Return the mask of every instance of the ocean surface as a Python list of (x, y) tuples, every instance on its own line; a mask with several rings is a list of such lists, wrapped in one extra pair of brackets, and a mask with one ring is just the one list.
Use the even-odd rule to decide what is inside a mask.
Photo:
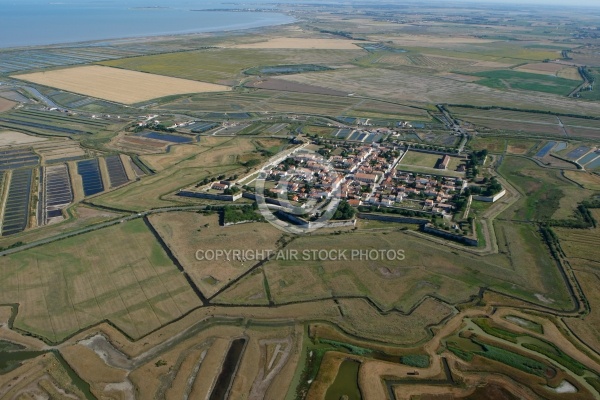
[(283, 24), (293, 22), (294, 18), (281, 13), (263, 12), (198, 11), (193, 10), (242, 8), (242, 6), (220, 1), (162, 0), (125, 0), (121, 1), (109, 0), (42, 1), (36, 0), (0, 0), (0, 48), (68, 43), (97, 40), (178, 34), (236, 30)]

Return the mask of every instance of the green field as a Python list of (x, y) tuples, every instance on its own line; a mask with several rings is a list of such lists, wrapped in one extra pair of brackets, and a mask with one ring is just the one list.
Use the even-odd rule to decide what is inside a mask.
[(438, 169), (434, 167), (443, 156), (444, 155), (432, 154), (409, 150), (407, 154), (402, 159), (396, 168), (399, 170), (425, 174), (440, 175), (445, 176), (460, 177), (464, 176), (464, 173), (455, 171), (462, 159), (452, 156), (447, 169)]
[(506, 147), (506, 138), (486, 137), (478, 136), (469, 142), (469, 147), (475, 150), (486, 150), (492, 153), (503, 153)]
[(33, 333), (51, 342), (59, 342), (78, 331), (105, 320), (109, 321), (133, 338), (137, 338), (168, 323), (200, 304), (200, 301), (141, 219), (139, 219), (56, 242), (4, 257), (0, 274), (0, 303), (18, 303), (20, 309), (14, 327)]
[(559, 170), (548, 169), (540, 167), (532, 161), (524, 158), (516, 157), (506, 157), (499, 169), (500, 173), (519, 189), (523, 195), (519, 200), (502, 215), (512, 219), (534, 221), (547, 221), (551, 219), (560, 219), (569, 218), (573, 213), (578, 202), (588, 198), (592, 193), (561, 177)]
[(216, 83), (225, 80), (240, 78), (244, 76), (243, 71), (252, 67), (264, 67), (279, 64), (291, 64), (300, 63), (305, 64), (320, 63), (336, 64), (349, 62), (361, 54), (363, 50), (304, 50), (266, 49), (242, 49), (215, 48), (195, 51), (126, 58), (102, 62), (103, 65), (189, 79)]
[(476, 60), (500, 62), (508, 64), (513, 64), (522, 63), (526, 61), (541, 61), (548, 58), (555, 58), (559, 52), (555, 51), (549, 51), (545, 49), (535, 49), (525, 48), (515, 42), (497, 41), (499, 42), (489, 43), (486, 47), (474, 45), (470, 46), (462, 46), (456, 49), (452, 49), (447, 46), (423, 47), (404, 47), (409, 51), (417, 53), (433, 54), (440, 56), (472, 60)]
[(434, 168), (439, 160), (443, 156), (435, 154), (432, 154), (409, 150), (407, 154), (402, 158), (400, 165), (408, 165), (417, 166), (421, 167)]
[(509, 70), (498, 70), (494, 71), (488, 71), (472, 74), (484, 78), (476, 82), (480, 84), (495, 89), (517, 89), (531, 91), (536, 91), (560, 95), (567, 95), (582, 82), (578, 81), (550, 76)]

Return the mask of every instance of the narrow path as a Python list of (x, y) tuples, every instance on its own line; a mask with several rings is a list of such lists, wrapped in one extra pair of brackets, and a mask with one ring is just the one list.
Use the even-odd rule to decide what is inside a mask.
[(572, 97), (583, 89), (590, 85), (590, 83), (587, 78), (586, 76), (582, 71), (583, 66), (578, 66), (578, 71), (581, 78), (582, 78), (583, 82), (572, 91), (569, 93), (568, 97)]
[(569, 137), (569, 135), (564, 125), (559, 116), (556, 116), (556, 117), (558, 121), (559, 126), (563, 131), (564, 135), (567, 137)]

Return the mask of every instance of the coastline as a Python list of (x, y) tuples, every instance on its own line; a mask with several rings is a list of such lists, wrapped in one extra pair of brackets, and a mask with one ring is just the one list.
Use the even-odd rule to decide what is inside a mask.
[[(148, 43), (156, 41), (173, 40), (200, 37), (210, 37), (214, 35), (251, 31), (257, 29), (261, 29), (284, 26), (298, 22), (297, 18), (284, 12), (268, 11), (268, 13), (275, 14), (279, 14), (282, 18), (286, 16), (287, 21), (268, 23), (262, 23), (265, 21), (256, 21), (253, 23), (240, 23), (228, 24), (212, 28), (193, 28), (180, 31), (164, 32), (153, 34), (129, 35), (94, 39), (78, 41), (61, 41), (52, 43), (38, 44), (27, 44), (16, 46), (4, 46), (0, 43), (0, 52), (38, 49), (59, 48), (67, 46), (72, 46), (79, 47), (96, 45), (125, 44), (129, 42), (141, 42)], [(267, 13), (267, 11), (257, 10), (239, 10), (218, 10), (218, 12), (244, 13)], [(191, 12), (203, 11), (204, 12), (216, 12), (216, 10), (188, 10)]]

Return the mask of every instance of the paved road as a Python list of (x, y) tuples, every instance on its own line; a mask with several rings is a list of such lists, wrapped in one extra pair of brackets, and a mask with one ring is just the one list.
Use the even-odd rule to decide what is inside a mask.
[(452, 116), (443, 105), (437, 105), (437, 107), (444, 116), (448, 123), (447, 126), (452, 129), (452, 130), (461, 134), (461, 141), (457, 149), (459, 156), (464, 150), (464, 148), (469, 138), (469, 134), (459, 124), (455, 123), (455, 119)]

